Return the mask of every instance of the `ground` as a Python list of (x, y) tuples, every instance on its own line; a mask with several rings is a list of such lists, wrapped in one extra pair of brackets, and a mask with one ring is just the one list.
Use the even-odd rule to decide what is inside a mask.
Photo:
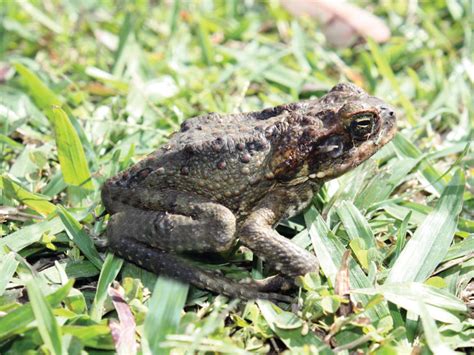
[[(469, 315), (473, 307), (474, 243), (473, 154), (471, 146), (474, 118), (472, 43), (472, 5), (467, 1), (358, 1), (363, 8), (383, 19), (391, 31), (391, 39), (380, 45), (371, 40), (336, 49), (323, 35), (321, 24), (309, 16), (295, 17), (277, 1), (145, 1), (125, 2), (49, 0), (45, 1), (3, 0), (0, 9), (0, 118), (0, 203), (0, 353), (152, 353), (216, 352), (225, 353), (328, 353), (345, 350), (386, 354), (417, 352), (446, 354), (453, 350), (464, 351), (473, 346), (474, 324)], [(184, 119), (204, 113), (250, 111), (321, 95), (339, 80), (353, 82), (397, 108), (399, 135), (363, 166), (326, 185), (306, 212), (278, 227), (281, 233), (315, 252), (321, 264), (320, 273), (300, 278), (294, 304), (233, 300), (150, 274), (107, 253), (100, 245), (107, 221), (100, 199), (100, 184), (163, 144)], [(231, 264), (223, 260), (201, 261), (235, 279), (262, 277), (262, 263), (247, 252), (235, 255)]]

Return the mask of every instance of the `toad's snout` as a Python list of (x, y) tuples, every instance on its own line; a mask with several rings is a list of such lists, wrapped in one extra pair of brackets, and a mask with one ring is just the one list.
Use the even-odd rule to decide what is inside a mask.
[(389, 142), (394, 136), (397, 130), (396, 119), (396, 115), (395, 111), (391, 106), (387, 105), (382, 105), (384, 106), (379, 107), (380, 113), (380, 127), (378, 131), (378, 136), (375, 140), (375, 142), (378, 146), (382, 146)]

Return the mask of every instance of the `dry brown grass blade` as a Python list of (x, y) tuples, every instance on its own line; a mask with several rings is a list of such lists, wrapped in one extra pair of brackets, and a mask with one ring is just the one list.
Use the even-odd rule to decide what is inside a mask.
[(346, 250), (342, 258), (341, 267), (338, 272), (336, 276), (335, 290), (336, 294), (344, 298), (348, 303), (342, 303), (338, 311), (338, 316), (347, 316), (353, 312), (353, 305), (349, 295), (350, 290), (349, 269), (349, 264), (350, 250)]

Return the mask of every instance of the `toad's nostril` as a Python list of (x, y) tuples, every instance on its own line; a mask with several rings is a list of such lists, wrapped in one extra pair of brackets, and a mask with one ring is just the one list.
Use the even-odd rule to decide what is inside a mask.
[(388, 116), (393, 118), (395, 116), (395, 112), (394, 111), (391, 107), (387, 106), (382, 106), (381, 109), (385, 114), (388, 114)]

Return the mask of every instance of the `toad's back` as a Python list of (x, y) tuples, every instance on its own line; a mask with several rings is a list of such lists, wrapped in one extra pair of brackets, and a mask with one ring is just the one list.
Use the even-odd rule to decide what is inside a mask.
[(116, 176), (108, 185), (128, 192), (120, 192), (121, 196), (131, 195), (134, 188), (151, 188), (157, 190), (169, 189), (192, 193), (222, 204), (234, 211), (246, 209), (267, 192), (274, 184), (272, 173), (269, 168), (269, 161), (281, 135), (288, 126), (288, 119), (296, 114), (306, 103), (284, 105), (254, 113), (224, 115), (212, 114), (191, 118), (183, 123), (180, 131), (174, 134), (168, 143), (129, 169)]

